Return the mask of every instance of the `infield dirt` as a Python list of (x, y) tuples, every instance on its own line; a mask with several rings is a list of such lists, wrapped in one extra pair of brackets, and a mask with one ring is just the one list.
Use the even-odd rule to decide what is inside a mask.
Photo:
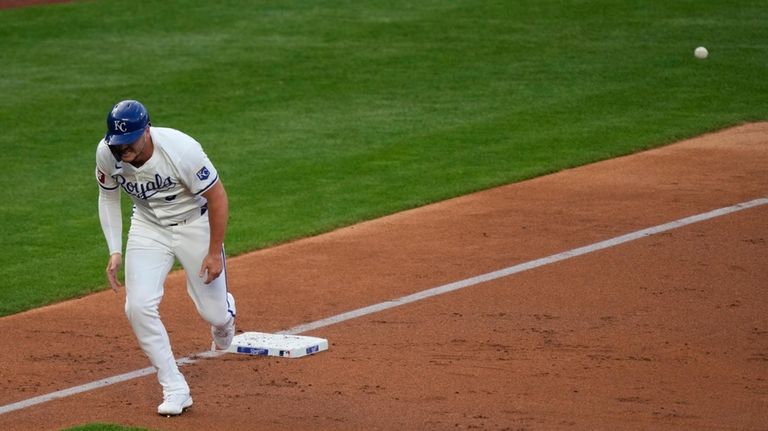
[[(299, 360), (229, 355), (182, 367), (194, 392), (195, 406), (181, 417), (170, 419), (155, 415), (161, 392), (153, 375), (1, 415), (0, 430), (55, 430), (82, 423), (109, 422), (160, 430), (331, 429), (766, 429), (768, 409), (768, 204), (425, 300), (308, 332), (330, 340), (330, 350)], [(446, 201), (228, 260), (231, 288), (238, 300), (238, 329), (273, 332), (704, 212), (768, 196), (768, 122), (741, 126), (668, 146)], [(0, 404), (4, 405), (149, 366), (123, 315), (124, 294), (106, 292), (0, 319), (0, 339), (5, 347), (0, 355)], [(161, 311), (178, 357), (207, 350), (211, 336), (185, 293), (183, 273), (170, 275)]]

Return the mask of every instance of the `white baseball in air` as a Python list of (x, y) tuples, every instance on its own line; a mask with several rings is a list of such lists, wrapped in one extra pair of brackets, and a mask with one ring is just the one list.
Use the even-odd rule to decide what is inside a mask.
[(695, 57), (699, 58), (700, 59), (706, 59), (708, 56), (708, 50), (704, 47), (702, 46), (695, 48), (694, 53)]

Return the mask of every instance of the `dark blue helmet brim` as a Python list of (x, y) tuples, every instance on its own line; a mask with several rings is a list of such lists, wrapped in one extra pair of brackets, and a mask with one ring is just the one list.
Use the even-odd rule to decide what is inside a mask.
[(144, 132), (145, 128), (128, 133), (122, 134), (113, 134), (107, 133), (104, 138), (104, 141), (110, 146), (121, 145), (125, 145), (130, 144), (138, 140)]

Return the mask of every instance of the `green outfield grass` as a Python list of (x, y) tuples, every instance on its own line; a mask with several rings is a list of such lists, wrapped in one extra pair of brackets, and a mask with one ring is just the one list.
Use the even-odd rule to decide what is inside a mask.
[[(0, 11), (0, 180), (6, 195), (0, 211), (2, 247), (0, 253), (0, 316), (106, 288), (103, 272), (107, 251), (98, 222), (93, 171), (95, 145), (104, 133), (106, 113), (117, 100), (136, 97), (149, 108), (155, 125), (179, 128), (201, 141), (219, 170), (230, 196), (231, 218), (226, 247), (233, 255), (439, 200), (657, 146), (738, 123), (768, 118), (768, 9), (763, 1), (544, 1), (540, 0), (368, 1), (148, 1), (133, 3), (99, 0)], [(708, 46), (711, 58), (701, 61), (692, 56), (696, 45)]]

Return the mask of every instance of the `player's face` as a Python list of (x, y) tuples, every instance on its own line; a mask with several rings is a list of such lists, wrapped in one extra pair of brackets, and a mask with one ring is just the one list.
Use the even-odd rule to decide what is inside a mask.
[(144, 133), (141, 138), (132, 143), (121, 146), (118, 151), (121, 157), (122, 161), (129, 163), (140, 162), (146, 161), (142, 159), (144, 150), (146, 146), (146, 133)]

